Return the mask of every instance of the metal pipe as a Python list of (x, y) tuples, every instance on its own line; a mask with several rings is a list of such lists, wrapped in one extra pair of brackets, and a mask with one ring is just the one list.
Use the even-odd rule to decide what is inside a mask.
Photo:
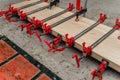
[(116, 31), (116, 28), (111, 29), (108, 33), (107, 33), (104, 35), (90, 46), (92, 46), (92, 48), (94, 48), (98, 45), (108, 37), (115, 31)]
[(67, 9), (64, 10), (58, 13), (46, 18), (41, 21), (45, 22), (52, 19), (65, 13), (66, 11), (67, 13)]
[[(75, 13), (71, 15), (55, 23), (50, 26), (54, 27), (62, 23), (67, 21), (72, 18), (76, 16), (76, 13)], [(78, 15), (81, 15), (85, 13), (87, 11), (84, 9), (79, 12), (80, 14)]]
[(25, 8), (38, 4), (42, 2), (42, 0), (35, 2), (30, 4), (19, 7), (21, 9)]
[(92, 25), (78, 34), (74, 37), (75, 39), (75, 40), (82, 36), (86, 33), (93, 29), (94, 28), (101, 23), (97, 21), (97, 22)]
[(29, 15), (36, 12), (43, 10), (49, 7), (49, 5), (48, 5), (41, 7), (32, 11), (28, 12), (27, 15)]

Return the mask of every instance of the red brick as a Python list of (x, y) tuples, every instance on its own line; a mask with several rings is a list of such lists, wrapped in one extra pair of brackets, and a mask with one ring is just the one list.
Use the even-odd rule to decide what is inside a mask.
[(53, 80), (46, 75), (47, 74), (42, 74), (37, 80)]
[(18, 56), (6, 64), (0, 67), (0, 72), (1, 72), (7, 76), (6, 79), (7, 80), (31, 80), (33, 76), (34, 77), (39, 71), (40, 73), (39, 69), (38, 69), (23, 57), (19, 55), (20, 56)]
[(2, 40), (0, 40), (0, 63), (1, 63), (11, 57), (17, 53), (14, 49), (10, 47), (7, 43)]

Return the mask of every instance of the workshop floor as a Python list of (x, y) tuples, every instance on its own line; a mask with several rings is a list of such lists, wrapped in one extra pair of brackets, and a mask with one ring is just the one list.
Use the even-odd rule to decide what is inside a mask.
[[(47, 52), (48, 48), (45, 44), (46, 43), (40, 43), (36, 37), (36, 36), (29, 37), (25, 32), (21, 32), (19, 28), (18, 30), (18, 25), (23, 22), (11, 23), (7, 22), (4, 17), (1, 17), (0, 20), (0, 35), (5, 35), (11, 40), (23, 49), (37, 60), (41, 63), (45, 65), (48, 68), (55, 73), (64, 80), (91, 80), (91, 74), (90, 74), (92, 70), (97, 68), (100, 63), (94, 59), (92, 58), (88, 58), (83, 60), (81, 64), (81, 68), (79, 70), (76, 66), (76, 63), (74, 59), (71, 58), (72, 54), (75, 53), (80, 53), (79, 51), (73, 48), (66, 49), (64, 52), (60, 52), (53, 54), (54, 53), (49, 53)], [(86, 17), (96, 21), (98, 17), (100, 12), (105, 13), (108, 15), (108, 19), (106, 20), (105, 24), (111, 26), (113, 25), (116, 18), (119, 18), (120, 20), (120, 0), (88, 0), (88, 12), (86, 16)], [(108, 68), (104, 74), (103, 77), (104, 79), (102, 80), (120, 80), (120, 73), (117, 72), (109, 68)], [(7, 9), (7, 5), (10, 3), (16, 3), (24, 0), (0, 0), (0, 10), (3, 9)], [(71, 2), (75, 3), (75, 0), (65, 0), (61, 0), (60, 7), (64, 8), (68, 7), (65, 5), (67, 4), (71, 1)], [(41, 37), (44, 39), (46, 38), (50, 40), (53, 39), (53, 36), (45, 36)], [(98, 80), (97, 78), (96, 80)], [(81, 54), (80, 55), (81, 57)]]

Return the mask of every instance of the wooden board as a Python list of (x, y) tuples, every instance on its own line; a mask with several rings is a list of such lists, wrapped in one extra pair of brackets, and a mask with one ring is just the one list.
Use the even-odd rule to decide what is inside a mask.
[(25, 11), (23, 12), (27, 13), (34, 10), (44, 6), (50, 5), (48, 3), (44, 2), (37, 4), (33, 6), (22, 9), (22, 11)]
[[(109, 66), (114, 69), (118, 71), (119, 73), (120, 71), (120, 53), (119, 55), (120, 49), (120, 42), (118, 39), (117, 41), (118, 31), (117, 31), (115, 32), (109, 37), (100, 44), (95, 48), (94, 48), (91, 56), (96, 59), (100, 61), (103, 59), (107, 59), (109, 62)], [(85, 29), (89, 27), (90, 26), (95, 23), (95, 21), (82, 17), (80, 17), (80, 21), (79, 22), (75, 22), (75, 17), (71, 19), (53, 28), (52, 29), (52, 33), (54, 36), (61, 35), (63, 40), (65, 41), (65, 34), (68, 33), (69, 35), (69, 37), (73, 37), (84, 30)], [(75, 47), (80, 50), (82, 50), (82, 42), (86, 42), (87, 44), (87, 46), (89, 46), (99, 39), (101, 37), (111, 29), (113, 29), (109, 27), (102, 24), (99, 25), (95, 28), (84, 35), (76, 40), (75, 43), (74, 47)], [(33, 16), (34, 17), (35, 17), (40, 20), (44, 19), (48, 17), (57, 13), (58, 13), (63, 10), (63, 9), (56, 7), (52, 9), (53, 10), (45, 9), (44, 10), (31, 14), (32, 15), (28, 15), (28, 20), (31, 20)], [(50, 25), (51, 25), (56, 22), (73, 14), (74, 13), (68, 12), (67, 12), (63, 14), (46, 22), (47, 23)], [(29, 9), (32, 9), (33, 11), (33, 8), (28, 8), (24, 11), (29, 11)]]
[(50, 9), (45, 9), (41, 11), (34, 13), (30, 15), (28, 15), (28, 19), (29, 21), (34, 17), (35, 17), (40, 20), (44, 19), (55, 14), (61, 12), (59, 11), (63, 11), (63, 9), (57, 7), (53, 7), (50, 11)]
[(109, 66), (114, 69), (118, 71), (119, 73), (120, 71), (120, 40), (117, 39), (117, 35), (118, 36), (120, 32), (119, 31), (115, 31), (115, 32), (100, 44), (95, 48), (94, 47), (93, 52), (97, 55), (92, 54), (94, 55), (91, 56), (96, 57), (96, 55), (104, 58), (108, 60), (109, 62)]
[(41, 0), (32, 0), (28, 1), (26, 0), (19, 3), (15, 4), (12, 4), (12, 6), (16, 7), (17, 8), (27, 5), (33, 3), (40, 1)]

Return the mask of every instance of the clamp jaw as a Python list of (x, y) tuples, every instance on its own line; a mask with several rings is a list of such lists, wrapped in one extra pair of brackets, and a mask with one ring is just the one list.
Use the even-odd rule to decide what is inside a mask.
[(75, 6), (71, 3), (69, 3), (69, 7), (67, 9), (68, 11), (72, 11), (74, 7)]
[(21, 20), (26, 20), (27, 18), (27, 14), (21, 10), (19, 8), (18, 12), (18, 16), (19, 15)]
[(43, 41), (48, 45), (49, 49), (48, 52), (51, 52), (53, 49), (53, 53), (55, 53), (57, 51), (62, 51), (66, 48), (58, 48), (57, 46), (61, 41), (62, 43), (61, 36), (57, 36), (57, 37), (53, 39), (53, 40), (49, 42), (46, 40)]
[(69, 47), (73, 46), (75, 41), (74, 37), (68, 38), (68, 34), (65, 35), (66, 39), (66, 46)]
[(114, 28), (116, 28), (118, 31), (120, 28), (120, 23), (119, 19), (116, 19), (116, 25), (115, 23)]
[(50, 34), (51, 30), (52, 27), (49, 25), (46, 24), (48, 23), (44, 23), (42, 22), (41, 24), (44, 34)]
[(30, 22), (31, 22), (31, 23), (34, 28), (38, 28), (42, 26), (41, 25), (42, 21), (37, 19), (35, 18), (37, 17), (33, 17)]
[(90, 46), (86, 47), (86, 43), (84, 41), (82, 44), (83, 48), (82, 53), (84, 57), (87, 57), (91, 54), (92, 50), (92, 46)]
[(100, 13), (100, 16), (98, 21), (99, 23), (103, 23), (107, 18), (107, 15), (105, 14)]
[(8, 7), (9, 7), (9, 10), (4, 10), (0, 11), (0, 17), (4, 15), (6, 20), (10, 22), (17, 22), (19, 20), (16, 20), (10, 19), (9, 15), (16, 15), (17, 14), (17, 10), (19, 9), (15, 8), (10, 4)]
[(91, 73), (92, 77), (93, 75), (92, 80), (94, 80), (94, 79), (97, 75), (99, 78), (99, 80), (102, 80), (104, 78), (102, 76), (108, 65), (108, 62), (104, 60), (103, 60), (101, 64), (99, 65), (97, 69), (94, 69)]

